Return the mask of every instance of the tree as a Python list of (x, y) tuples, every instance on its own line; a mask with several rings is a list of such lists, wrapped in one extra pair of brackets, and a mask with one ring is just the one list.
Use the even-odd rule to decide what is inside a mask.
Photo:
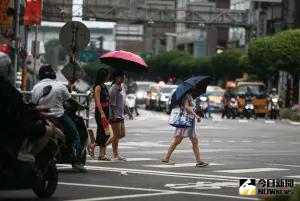
[(58, 57), (57, 59), (62, 62), (65, 61), (66, 56), (67, 54), (66, 52), (61, 45), (59, 40), (57, 39), (52, 39), (45, 43), (46, 56), (47, 55), (51, 54), (52, 51), (55, 50), (53, 51), (58, 51)]
[(95, 80), (97, 71), (101, 68), (111, 69), (110, 68), (110, 67), (104, 64), (100, 63), (91, 63), (84, 65), (83, 68), (86, 74), (86, 76), (90, 84), (92, 84), (94, 81)]
[(242, 76), (242, 70), (239, 64), (239, 60), (243, 53), (241, 50), (235, 49), (231, 49), (219, 54), (218, 54), (211, 59), (211, 65), (213, 66), (214, 72), (216, 79), (229, 80), (233, 80)]

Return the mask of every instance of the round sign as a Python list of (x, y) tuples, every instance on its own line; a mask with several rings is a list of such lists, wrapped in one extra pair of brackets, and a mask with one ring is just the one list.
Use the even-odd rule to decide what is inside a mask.
[(90, 34), (89, 30), (83, 23), (76, 21), (72, 21), (67, 23), (61, 28), (59, 35), (59, 38), (60, 42), (66, 51), (71, 52), (69, 51), (77, 52), (85, 49), (88, 44), (90, 40)]

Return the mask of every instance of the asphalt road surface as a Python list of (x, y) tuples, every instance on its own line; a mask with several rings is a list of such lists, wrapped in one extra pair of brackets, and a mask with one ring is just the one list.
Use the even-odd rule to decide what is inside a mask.
[[(238, 196), (239, 178), (293, 178), (298, 184), (300, 180), (300, 138), (299, 127), (278, 121), (267, 121), (263, 119), (255, 120), (223, 120), (216, 114), (212, 120), (204, 120), (197, 124), (198, 136), (200, 142), (201, 156), (204, 161), (209, 162), (210, 166), (203, 168), (195, 168), (195, 161), (189, 138), (185, 140), (178, 147), (173, 156), (176, 165), (165, 165), (160, 162), (167, 150), (169, 145), (173, 138), (174, 129), (167, 124), (168, 116), (163, 113), (141, 110), (141, 116), (137, 117), (132, 121), (126, 120), (127, 132), (126, 138), (121, 141), (120, 148), (121, 155), (127, 158), (128, 162), (101, 162), (88, 157), (87, 165), (88, 173), (84, 174), (73, 172), (69, 165), (59, 165), (59, 184), (56, 192), (50, 200), (86, 201), (107, 200), (134, 200), (152, 201), (156, 200), (173, 201), (192, 200), (215, 201), (258, 200), (258, 197), (248, 197)], [(38, 200), (31, 190), (23, 191), (0, 191), (0, 200)], [(111, 146), (108, 150), (108, 154), (111, 155)]]

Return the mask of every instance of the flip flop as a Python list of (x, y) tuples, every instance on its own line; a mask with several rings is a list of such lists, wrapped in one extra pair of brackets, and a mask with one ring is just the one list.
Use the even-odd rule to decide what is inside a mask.
[(167, 165), (175, 165), (175, 162), (164, 159), (162, 159), (161, 162)]
[(205, 167), (209, 165), (209, 163), (203, 162), (199, 162), (201, 163), (197, 163), (195, 167)]
[(104, 156), (99, 156), (98, 159), (100, 161), (111, 161), (111, 159), (106, 155)]
[(88, 154), (93, 158), (94, 158), (94, 152), (95, 146), (92, 146), (95, 144), (90, 145), (92, 144), (88, 145), (87, 150), (88, 150)]

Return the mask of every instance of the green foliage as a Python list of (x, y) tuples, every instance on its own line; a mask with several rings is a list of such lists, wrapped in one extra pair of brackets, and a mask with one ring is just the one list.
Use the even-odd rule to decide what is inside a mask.
[(300, 71), (300, 29), (296, 29), (294, 30), (290, 30), (279, 33), (271, 37), (266, 37), (260, 38), (250, 44), (249, 55), (250, 62), (255, 68), (256, 73), (263, 77), (268, 76), (275, 73), (279, 70), (285, 70), (293, 74), (294, 74)]
[(239, 64), (239, 60), (240, 58), (243, 54), (241, 50), (234, 49), (230, 49), (230, 50), (225, 51), (222, 53), (217, 55), (212, 58), (211, 63), (214, 69), (214, 73), (217, 79), (231, 80), (242, 76), (242, 70), (240, 65)]
[(90, 63), (85, 65), (84, 64), (83, 68), (90, 83), (93, 83), (94, 82), (97, 71), (101, 68), (105, 68), (110, 69), (110, 67), (104, 64), (100, 63)]
[(60, 61), (64, 61), (66, 57), (67, 53), (63, 48), (61, 45), (59, 40), (57, 39), (53, 39), (49, 40), (49, 41), (45, 43), (45, 48), (46, 54), (52, 53), (50, 51), (54, 49), (59, 51), (59, 59)]

